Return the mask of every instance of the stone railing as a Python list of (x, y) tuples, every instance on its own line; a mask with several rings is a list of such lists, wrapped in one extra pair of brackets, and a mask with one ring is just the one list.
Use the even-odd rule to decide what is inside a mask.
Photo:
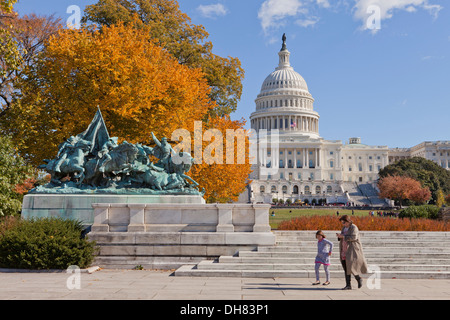
[(92, 232), (270, 232), (269, 217), (270, 204), (169, 204), (165, 203), (141, 204), (107, 203), (93, 203), (94, 213), (94, 223), (92, 227)]

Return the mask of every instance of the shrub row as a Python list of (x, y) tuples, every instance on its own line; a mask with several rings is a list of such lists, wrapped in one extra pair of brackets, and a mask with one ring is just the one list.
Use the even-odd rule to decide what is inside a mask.
[(32, 220), (14, 220), (10, 218), (3, 220), (0, 224), (0, 267), (5, 268), (32, 269), (65, 269), (72, 265), (76, 265), (82, 268), (89, 267), (93, 260), (95, 249), (95, 243), (81, 237), (83, 229), (81, 223), (74, 221), (55, 218)]
[(420, 218), (433, 219), (437, 219), (438, 217), (439, 209), (437, 206), (431, 205), (422, 205), (420, 206), (411, 206), (407, 208), (402, 210), (399, 215), (400, 218)]
[[(380, 217), (356, 217), (351, 217), (351, 218), (361, 231), (450, 231), (450, 223), (446, 223), (442, 221), (421, 218), (415, 219), (408, 219)], [(305, 216), (283, 221), (279, 224), (278, 229), (281, 230), (342, 230), (342, 224), (337, 217), (331, 216)]]

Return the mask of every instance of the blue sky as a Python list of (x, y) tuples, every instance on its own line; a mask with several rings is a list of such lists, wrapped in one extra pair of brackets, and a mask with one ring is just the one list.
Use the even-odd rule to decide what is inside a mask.
[[(181, 9), (191, 17), (193, 23), (204, 25), (214, 46), (213, 52), (221, 56), (230, 56), (239, 58), (245, 71), (243, 95), (233, 119), (248, 118), (255, 108), (254, 101), (266, 76), (277, 67), (282, 34), (286, 32), (288, 49), (291, 53), (291, 65), (304, 77), (315, 100), (314, 108), (320, 115), (320, 134), (324, 139), (348, 141), (349, 137), (361, 137), (363, 143), (371, 145), (386, 145), (390, 147), (410, 147), (424, 141), (450, 140), (450, 2), (443, 0), (218, 0), (179, 0)], [(72, 14), (66, 12), (69, 5), (77, 5), (83, 10), (85, 6), (97, 2), (90, 0), (19, 0), (15, 7), (19, 13), (55, 14), (66, 21)]]

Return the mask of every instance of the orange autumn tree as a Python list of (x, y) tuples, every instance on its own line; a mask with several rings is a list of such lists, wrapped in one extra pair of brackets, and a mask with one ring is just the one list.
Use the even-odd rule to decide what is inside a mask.
[(249, 182), (248, 178), (251, 172), (251, 167), (249, 155), (249, 141), (246, 129), (244, 129), (245, 121), (232, 121), (228, 115), (221, 117), (209, 118), (209, 120), (200, 127), (195, 127), (191, 148), (196, 161), (189, 174), (195, 180), (206, 190), (204, 198), (209, 202), (222, 202), (236, 201)]
[(177, 128), (186, 128), (192, 130), (193, 120), (201, 120), (214, 105), (208, 96), (210, 89), (201, 70), (183, 66), (165, 50), (155, 44), (146, 32), (121, 23), (100, 30), (87, 27), (77, 30), (63, 29), (49, 40), (38, 61), (27, 70), (27, 76), (17, 85), (21, 95), (2, 119), (2, 129), (13, 136), (14, 142), (23, 156), (34, 165), (39, 165), (45, 159), (55, 155), (59, 144), (72, 135), (77, 134), (86, 130), (99, 105), (111, 134), (129, 142), (149, 142), (151, 130), (159, 137), (168, 136)]
[(194, 68), (199, 68), (203, 71), (211, 89), (209, 96), (217, 105), (208, 112), (212, 116), (220, 116), (234, 112), (241, 97), (243, 87), (242, 82), (244, 75), (244, 71), (238, 58), (228, 57), (222, 57), (213, 53), (213, 43), (208, 39), (209, 35), (204, 26), (194, 24), (189, 16), (181, 10), (179, 1), (173, 0), (99, 0), (85, 7), (82, 21), (95, 24), (100, 28), (113, 25), (122, 20), (126, 24), (131, 23), (140, 29), (144, 29), (158, 44), (170, 53), (182, 64)]
[(416, 180), (412, 178), (404, 176), (388, 176), (381, 179), (378, 183), (378, 187), (380, 191), (379, 196), (381, 198), (386, 198), (397, 201), (401, 204), (403, 200), (409, 200), (413, 201), (417, 203), (423, 203), (431, 199), (431, 192), (427, 187), (423, 188), (420, 183)]
[[(205, 130), (213, 128), (225, 133), (227, 129), (242, 129), (244, 122), (231, 121), (228, 117), (207, 118), (208, 112), (216, 106), (210, 97), (210, 88), (201, 69), (183, 66), (165, 50), (155, 44), (147, 32), (129, 25), (119, 24), (101, 28), (101, 32), (92, 27), (84, 27), (79, 30), (61, 30), (48, 41), (37, 62), (26, 71), (26, 76), (17, 84), (20, 95), (12, 104), (2, 119), (2, 131), (12, 135), (15, 144), (28, 162), (37, 165), (56, 156), (59, 144), (72, 135), (78, 134), (86, 130), (99, 105), (111, 135), (132, 143), (140, 142), (152, 146), (151, 131), (159, 138), (164, 136), (170, 139), (174, 130), (182, 128), (193, 134), (195, 121), (202, 123)], [(189, 174), (205, 188), (208, 201), (234, 201), (243, 190), (251, 168), (248, 164), (207, 164), (202, 162), (195, 164)], [(201, 148), (209, 148), (206, 141)]]

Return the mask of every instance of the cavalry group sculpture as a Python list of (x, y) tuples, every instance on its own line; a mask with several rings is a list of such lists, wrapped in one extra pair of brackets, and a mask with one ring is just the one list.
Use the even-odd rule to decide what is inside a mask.
[[(191, 169), (193, 159), (189, 153), (176, 153), (164, 137), (160, 142), (152, 132), (152, 139), (156, 145), (152, 148), (138, 143), (134, 144), (125, 141), (119, 144), (116, 137), (110, 137), (99, 108), (87, 130), (80, 134), (71, 137), (61, 144), (55, 159), (47, 160), (38, 168), (48, 172), (51, 176), (51, 180), (47, 185), (37, 187), (31, 191), (35, 193), (105, 193), (128, 194), (179, 194), (204, 195), (204, 190), (198, 191), (198, 183), (185, 174)], [(149, 156), (153, 156), (159, 160), (155, 163), (151, 162)]]

